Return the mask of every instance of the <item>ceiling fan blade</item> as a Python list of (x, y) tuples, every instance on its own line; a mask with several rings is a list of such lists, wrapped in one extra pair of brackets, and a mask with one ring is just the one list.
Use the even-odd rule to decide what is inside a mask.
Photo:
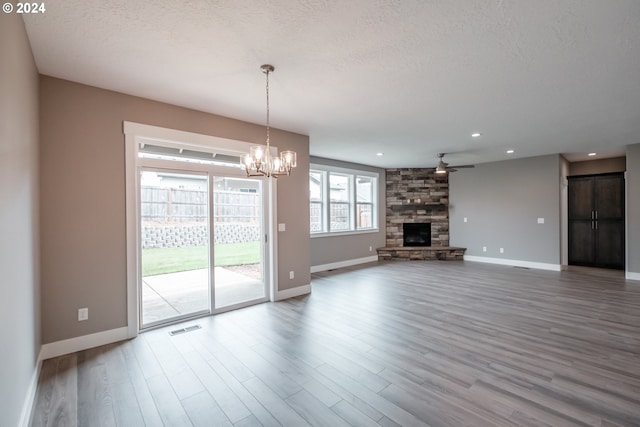
[(455, 172), (459, 169), (466, 168), (473, 168), (476, 166), (472, 165), (459, 165), (461, 166), (457, 166), (447, 167), (447, 172)]

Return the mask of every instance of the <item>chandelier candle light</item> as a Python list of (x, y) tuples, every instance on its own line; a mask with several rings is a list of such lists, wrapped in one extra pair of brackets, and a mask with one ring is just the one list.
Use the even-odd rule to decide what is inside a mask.
[(244, 166), (247, 176), (259, 176), (272, 177), (276, 178), (280, 175), (290, 175), (291, 169), (295, 167), (297, 162), (296, 152), (292, 151), (282, 151), (279, 156), (272, 157), (270, 147), (270, 121), (269, 98), (269, 74), (274, 71), (274, 66), (265, 64), (260, 67), (262, 71), (266, 76), (266, 102), (267, 106), (266, 113), (266, 147), (262, 145), (252, 146), (249, 153), (242, 156), (241, 163)]

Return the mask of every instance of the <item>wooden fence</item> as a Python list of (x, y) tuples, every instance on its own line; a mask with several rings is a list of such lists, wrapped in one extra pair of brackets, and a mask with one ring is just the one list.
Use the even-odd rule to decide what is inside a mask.
[[(206, 191), (141, 186), (141, 215), (143, 220), (159, 222), (206, 222), (208, 209), (208, 195)], [(259, 194), (233, 191), (219, 191), (214, 191), (213, 211), (214, 222), (231, 222), (254, 223), (259, 222), (261, 208)]]

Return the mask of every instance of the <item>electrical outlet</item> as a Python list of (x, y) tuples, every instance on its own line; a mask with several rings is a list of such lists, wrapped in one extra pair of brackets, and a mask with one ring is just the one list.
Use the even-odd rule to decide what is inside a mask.
[(482, 250), (484, 251), (482, 252), (487, 252), (487, 247), (485, 246), (483, 246)]
[(289, 273), (289, 277), (290, 279), (294, 279), (294, 271), (290, 271)]
[(499, 252), (500, 250), (500, 253), (504, 253), (504, 248), (500, 248)]
[(88, 308), (80, 308), (82, 309), (78, 309), (78, 321), (84, 321), (88, 320)]
[(537, 223), (540, 224), (544, 224), (545, 220), (544, 218), (537, 218)]
[(372, 246), (369, 246), (369, 252), (372, 252)]
[(467, 221), (467, 217), (464, 217), (463, 220), (464, 223), (467, 223), (468, 219)]

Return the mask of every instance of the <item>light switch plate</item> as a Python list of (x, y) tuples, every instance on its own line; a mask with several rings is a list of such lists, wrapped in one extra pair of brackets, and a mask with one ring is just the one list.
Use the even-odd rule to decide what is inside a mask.
[(538, 224), (544, 224), (544, 218), (538, 218), (537, 221)]
[(285, 231), (286, 229), (286, 224), (284, 223), (279, 223), (278, 226), (278, 231), (281, 232)]

